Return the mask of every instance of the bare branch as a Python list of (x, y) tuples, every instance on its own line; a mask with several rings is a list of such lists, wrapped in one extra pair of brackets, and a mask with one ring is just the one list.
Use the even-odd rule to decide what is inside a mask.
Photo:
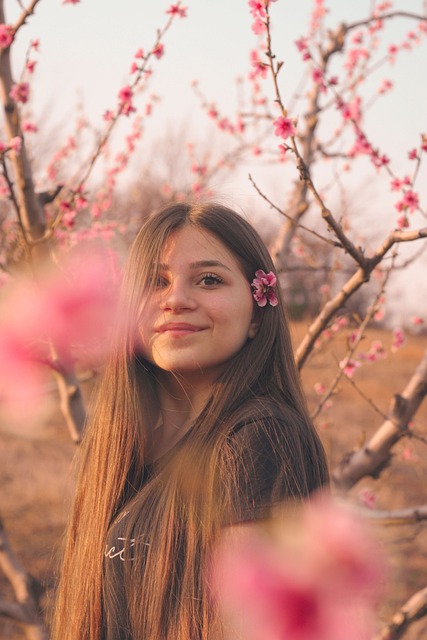
[(346, 455), (334, 471), (332, 477), (337, 489), (348, 490), (362, 478), (366, 476), (376, 476), (389, 462), (393, 445), (408, 433), (408, 424), (418, 409), (427, 393), (427, 349), (423, 357), (411, 379), (401, 394), (396, 394), (391, 404), (388, 418), (375, 433), (367, 444), (357, 451)]
[(0, 614), (13, 620), (20, 624), (24, 629), (27, 640), (48, 640), (48, 632), (41, 618), (38, 605), (39, 595), (38, 583), (25, 570), (18, 560), (10, 547), (2, 521), (0, 520), (0, 567), (11, 585), (15, 594), (16, 602), (12, 603), (0, 602)]
[(23, 8), (23, 11), (17, 22), (15, 23), (14, 28), (15, 34), (25, 23), (27, 19), (30, 15), (34, 13), (36, 5), (41, 1), (39, 0), (32, 0), (32, 1), (27, 8)]
[(342, 248), (342, 245), (340, 243), (325, 237), (318, 233), (313, 229), (307, 227), (301, 223), (296, 219), (281, 209), (270, 200), (260, 189), (255, 182), (249, 173), (249, 179), (252, 184), (257, 192), (270, 206), (272, 208), (289, 220), (291, 224), (303, 230), (319, 239), (324, 242), (333, 247), (337, 247)]
[(373, 16), (367, 19), (352, 23), (348, 25), (343, 25), (346, 32), (356, 29), (362, 26), (366, 26), (371, 24), (379, 19), (383, 21), (392, 19), (398, 17), (402, 17), (412, 19), (419, 21), (427, 21), (427, 17), (419, 14), (415, 14), (410, 12), (401, 11), (398, 11), (387, 14), (384, 14), (376, 16)]
[(402, 607), (399, 611), (394, 614), (390, 622), (383, 627), (379, 634), (375, 636), (374, 640), (397, 640), (402, 637), (411, 624), (416, 621), (427, 615), (427, 586), (413, 595)]
[(395, 510), (369, 510), (367, 509), (363, 511), (364, 515), (373, 520), (377, 521), (382, 524), (388, 526), (414, 524), (427, 520), (427, 505), (421, 505), (421, 506)]

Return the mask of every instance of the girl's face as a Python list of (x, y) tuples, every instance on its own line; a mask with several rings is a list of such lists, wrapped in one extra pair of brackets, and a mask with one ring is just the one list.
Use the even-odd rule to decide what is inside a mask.
[(257, 331), (257, 324), (254, 319), (254, 304), (250, 284), (242, 273), (239, 263), (231, 252), (210, 232), (187, 225), (172, 233), (160, 257), (159, 274), (155, 290), (147, 294), (142, 304), (139, 326), (140, 347), (145, 358), (163, 371), (179, 373), (182, 377), (202, 376), (212, 382), (220, 373), (224, 366)]

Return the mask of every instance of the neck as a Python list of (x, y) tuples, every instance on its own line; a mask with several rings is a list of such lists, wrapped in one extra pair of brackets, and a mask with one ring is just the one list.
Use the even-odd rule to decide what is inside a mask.
[(191, 424), (202, 410), (208, 399), (211, 389), (211, 384), (204, 380), (202, 376), (195, 377), (192, 381), (186, 378), (175, 376), (168, 372), (159, 372), (156, 377), (160, 409), (163, 419), (165, 425), (169, 422), (174, 423), (176, 427), (184, 426), (188, 423)]
[(188, 430), (204, 407), (209, 397), (211, 386), (202, 376), (192, 380), (175, 376), (168, 372), (158, 371), (156, 376), (160, 415), (159, 416), (159, 428), (155, 430), (153, 457), (161, 456), (176, 444)]

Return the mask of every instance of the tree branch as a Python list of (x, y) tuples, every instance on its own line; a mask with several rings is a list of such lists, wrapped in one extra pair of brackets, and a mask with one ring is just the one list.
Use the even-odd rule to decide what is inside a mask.
[(427, 393), (427, 349), (416, 370), (401, 394), (396, 394), (390, 406), (389, 417), (376, 432), (367, 444), (357, 451), (347, 454), (334, 471), (332, 475), (333, 482), (338, 489), (348, 490), (362, 478), (366, 476), (377, 476), (380, 472), (389, 462), (393, 445), (408, 433), (408, 424), (418, 409)]
[(373, 640), (397, 640), (401, 638), (412, 623), (427, 615), (427, 586), (413, 595), (393, 616), (390, 622), (386, 624), (377, 636)]
[(39, 603), (40, 589), (39, 585), (32, 576), (28, 574), (18, 560), (10, 547), (2, 521), (0, 518), (0, 568), (3, 572), (10, 583), (15, 594), (16, 602), (12, 603), (0, 602), (0, 615), (13, 620), (23, 627), (27, 640), (48, 640), (48, 633), (46, 628), (42, 621), (39, 610)]

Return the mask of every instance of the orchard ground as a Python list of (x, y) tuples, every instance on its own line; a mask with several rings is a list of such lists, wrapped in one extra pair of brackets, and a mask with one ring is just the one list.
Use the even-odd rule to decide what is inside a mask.
[[(43, 423), (36, 427), (11, 428), (4, 424), (0, 425), (0, 510), (14, 551), (26, 569), (46, 587), (48, 594), (52, 591), (60, 544), (72, 489), (72, 473), (70, 464), (76, 449), (67, 432), (55, 401), (55, 392), (52, 386), (50, 412)], [(380, 527), (379, 534), (390, 561), (390, 572), (378, 619), (385, 620), (416, 591), (427, 585), (427, 522), (414, 525)], [(426, 444), (413, 438), (403, 440), (395, 446), (391, 468), (384, 471), (379, 479), (363, 479), (350, 493), (356, 503), (361, 501), (361, 495), (374, 495), (377, 509), (386, 510), (415, 506), (426, 503)], [(366, 402), (349, 382), (341, 380), (339, 391), (332, 399), (332, 406), (321, 413), (316, 422), (333, 469), (344, 454), (356, 448), (382, 424), (383, 418)], [(403, 390), (427, 347), (427, 337), (423, 335), (407, 335), (405, 343), (398, 351), (375, 363), (362, 366), (354, 375), (354, 381), (367, 397), (381, 399), (379, 409), (386, 415), (392, 395)], [(314, 409), (318, 400), (314, 387), (319, 382), (326, 384), (335, 376), (337, 362), (343, 358), (345, 351), (345, 337), (343, 333), (335, 337), (334, 345), (312, 357), (303, 370), (303, 380), (310, 407)], [(390, 333), (379, 329), (369, 329), (358, 351), (368, 351), (372, 340), (381, 340), (388, 352), (391, 342)], [(5, 640), (21, 640), (26, 636), (15, 624), (0, 618), (0, 639)], [(427, 618), (413, 625), (404, 637), (408, 640), (427, 638)], [(427, 401), (415, 417), (413, 429), (427, 437)], [(0, 576), (0, 596), (12, 599), (12, 592), (4, 577)], [(302, 322), (292, 326), (296, 345), (306, 327)], [(94, 383), (90, 380), (82, 385), (88, 399)]]

